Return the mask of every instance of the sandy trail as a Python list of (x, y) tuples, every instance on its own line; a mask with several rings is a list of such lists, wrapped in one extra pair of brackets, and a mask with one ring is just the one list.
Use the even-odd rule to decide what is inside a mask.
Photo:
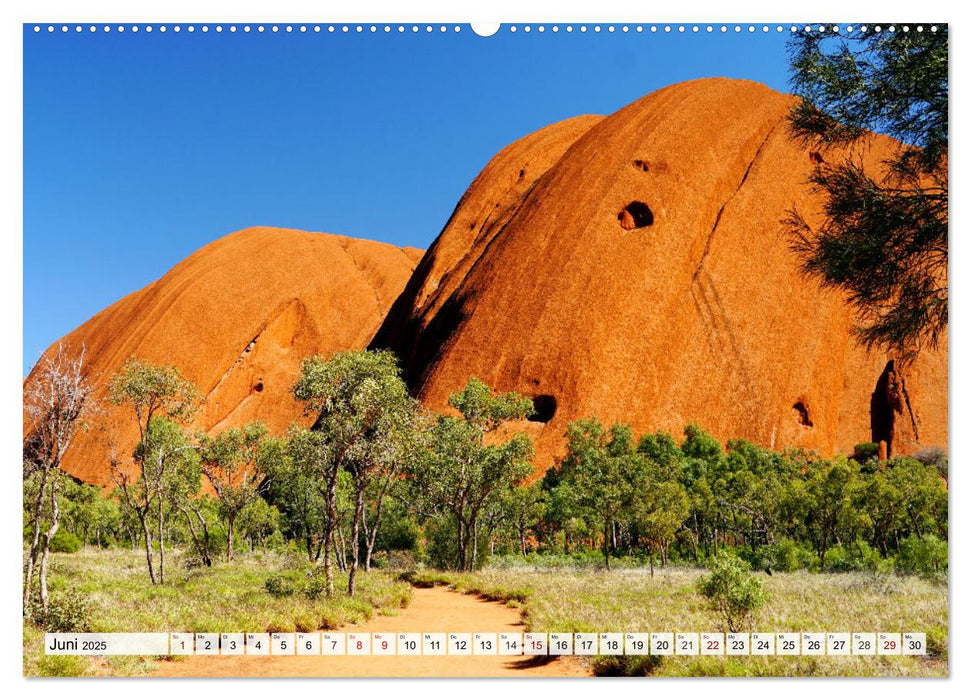
[[(160, 661), (154, 675), (170, 677), (256, 676), (295, 677), (537, 677), (588, 676), (588, 667), (577, 659), (563, 657), (495, 656), (192, 656), (173, 661)], [(389, 632), (521, 632), (523, 628), (518, 610), (442, 588), (418, 589), (413, 590), (412, 602), (395, 617), (376, 616), (364, 624), (343, 628), (339, 631)]]

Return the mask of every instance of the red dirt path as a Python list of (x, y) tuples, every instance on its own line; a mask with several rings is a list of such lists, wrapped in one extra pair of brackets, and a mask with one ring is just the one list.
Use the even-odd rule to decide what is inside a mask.
[[(155, 676), (178, 677), (249, 676), (284, 677), (535, 677), (589, 676), (589, 667), (578, 659), (561, 657), (497, 656), (240, 656), (193, 656), (174, 661), (159, 662)], [(415, 589), (410, 605), (394, 617), (377, 616), (362, 625), (345, 627), (340, 631), (384, 632), (520, 632), (523, 628), (518, 611), (503, 605), (441, 588)]]

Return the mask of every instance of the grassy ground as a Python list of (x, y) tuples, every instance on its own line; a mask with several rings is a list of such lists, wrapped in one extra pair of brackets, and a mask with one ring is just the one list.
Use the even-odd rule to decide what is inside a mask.
[[(88, 603), (88, 628), (94, 632), (149, 631), (297, 631), (332, 628), (367, 618), (376, 613), (393, 614), (408, 603), (411, 590), (407, 583), (379, 570), (359, 577), (359, 597), (312, 598), (303, 593), (274, 597), (267, 592), (265, 582), (284, 573), (292, 580), (302, 581), (307, 567), (302, 557), (270, 553), (240, 556), (235, 563), (188, 571), (180, 567), (178, 555), (169, 560), (167, 584), (150, 586), (141, 554), (125, 550), (87, 550), (74, 554), (54, 555), (51, 585), (54, 594), (72, 588)], [(947, 676), (948, 603), (946, 586), (911, 577), (802, 573), (761, 575), (770, 598), (756, 618), (756, 631), (925, 631), (931, 653), (926, 657), (617, 657), (592, 660), (595, 672), (671, 676)], [(613, 631), (723, 631), (723, 625), (694, 587), (703, 570), (677, 567), (658, 569), (653, 579), (645, 569), (629, 568), (606, 571), (589, 567), (519, 567), (506, 563), (472, 574), (421, 572), (406, 578), (417, 585), (447, 584), (459, 591), (480, 594), (520, 609), (527, 629), (570, 632)], [(43, 655), (43, 632), (31, 623), (24, 625), (24, 675), (143, 675), (151, 670), (152, 660), (126, 657), (91, 658)], [(346, 585), (346, 578), (338, 573), (336, 584), (339, 591)]]
[[(285, 572), (297, 580), (306, 568), (305, 559), (271, 553), (239, 556), (231, 565), (223, 561), (210, 568), (184, 570), (177, 555), (167, 562), (166, 585), (151, 586), (143, 556), (130, 550), (107, 550), (87, 549), (75, 554), (53, 555), (52, 594), (73, 588), (88, 602), (88, 625), (91, 632), (128, 632), (183, 631), (189, 632), (302, 631), (332, 628), (370, 618), (374, 613), (391, 614), (409, 603), (411, 587), (382, 572), (361, 573), (358, 578), (358, 594), (353, 600), (343, 595), (312, 599), (301, 593), (279, 597), (270, 596), (265, 587), (267, 579)], [(32, 624), (24, 623), (24, 675), (143, 675), (151, 661), (126, 657), (109, 657), (105, 660), (43, 654), (43, 631)], [(338, 592), (346, 588), (346, 576), (338, 573), (335, 581)]]
[[(649, 659), (596, 659), (593, 663), (597, 672), (682, 676), (947, 676), (948, 618), (947, 586), (912, 577), (809, 573), (760, 575), (770, 596), (756, 618), (756, 631), (926, 631), (930, 653), (927, 657), (660, 657)], [(524, 567), (487, 569), (473, 574), (420, 573), (414, 577), (415, 584), (446, 584), (464, 592), (475, 593), (521, 607), (526, 629), (541, 631), (584, 632), (617, 631), (726, 631), (723, 624), (694, 587), (703, 570), (677, 567), (656, 570), (653, 580), (646, 570), (537, 569)]]

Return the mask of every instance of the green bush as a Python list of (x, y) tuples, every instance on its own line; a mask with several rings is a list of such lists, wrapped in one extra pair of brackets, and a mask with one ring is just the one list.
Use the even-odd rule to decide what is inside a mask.
[(378, 534), (375, 549), (379, 551), (412, 551), (416, 549), (420, 533), (419, 525), (410, 517), (399, 517), (386, 520)]
[(321, 570), (314, 569), (310, 570), (299, 569), (285, 571), (272, 575), (266, 579), (264, 586), (266, 591), (275, 598), (282, 598), (302, 595), (311, 600), (316, 600), (324, 595), (326, 591), (326, 580)]
[(752, 570), (768, 570), (772, 562), (771, 553), (766, 547), (759, 547), (753, 551), (750, 547), (742, 547), (737, 552), (738, 556), (749, 565)]
[(326, 578), (322, 575), (318, 575), (317, 571), (313, 571), (308, 574), (307, 579), (303, 587), (303, 593), (309, 600), (316, 600), (326, 594)]
[(49, 603), (47, 611), (43, 610), (39, 595), (35, 595), (31, 606), (33, 622), (47, 632), (88, 632), (90, 625), (89, 621), (90, 613), (86, 598), (79, 592), (75, 590), (51, 591), (49, 598)]
[(854, 451), (852, 456), (856, 461), (861, 463), (878, 456), (879, 448), (878, 443), (872, 442), (858, 443), (854, 447)]
[(792, 572), (801, 569), (810, 567), (813, 562), (814, 556), (811, 552), (790, 539), (782, 539), (771, 548), (771, 568), (781, 572)]
[(710, 560), (709, 566), (710, 574), (700, 579), (698, 583), (698, 591), (708, 599), (709, 604), (714, 611), (720, 614), (731, 632), (739, 632), (745, 627), (752, 628), (755, 614), (762, 606), (767, 598), (762, 581), (750, 573), (746, 564), (731, 552), (722, 552)]
[(913, 534), (901, 541), (896, 561), (896, 566), (900, 571), (934, 579), (946, 576), (948, 568), (948, 543), (932, 535), (928, 535), (921, 539)]
[(602, 677), (639, 677), (652, 675), (662, 662), (664, 657), (650, 655), (640, 656), (604, 656), (596, 657), (593, 661), (593, 672), (595, 676)]
[(301, 576), (299, 572), (293, 571), (288, 571), (278, 574), (274, 574), (267, 578), (264, 585), (267, 592), (272, 596), (276, 598), (290, 597), (297, 594), (301, 587)]
[(948, 459), (946, 451), (943, 448), (935, 446), (931, 446), (922, 449), (913, 455), (913, 458), (925, 465), (932, 466), (936, 469), (939, 475), (944, 479), (948, 479)]
[(862, 540), (858, 540), (850, 545), (836, 545), (825, 552), (823, 559), (823, 565), (824, 569), (835, 572), (864, 571), (882, 571), (888, 568), (889, 562), (882, 559), (878, 551)]
[(50, 545), (50, 551), (58, 553), (77, 553), (82, 547), (82, 540), (74, 534), (60, 529), (51, 540)]

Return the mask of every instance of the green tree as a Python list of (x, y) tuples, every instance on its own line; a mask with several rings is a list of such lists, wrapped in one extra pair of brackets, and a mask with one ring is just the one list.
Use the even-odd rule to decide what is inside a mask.
[(858, 157), (819, 163), (810, 179), (813, 186), (825, 196), (824, 219), (815, 229), (794, 209), (789, 215), (794, 247), (806, 271), (826, 284), (844, 290), (865, 319), (858, 332), (866, 346), (883, 346), (909, 357), (923, 346), (936, 346), (948, 323), (948, 29), (944, 24), (935, 31), (875, 31), (835, 34), (814, 31), (798, 33), (791, 43), (792, 86), (802, 99), (790, 112), (791, 132), (799, 142), (823, 150), (831, 146), (865, 146), (872, 132), (886, 132), (901, 142), (887, 163), (887, 174), (877, 179), (865, 171)]
[(540, 521), (545, 511), (545, 505), (541, 483), (537, 482), (529, 486), (515, 486), (507, 492), (503, 506), (503, 510), (507, 515), (511, 528), (517, 537), (519, 542), (521, 555), (525, 558), (527, 554), (527, 537), (529, 533)]
[(249, 504), (259, 498), (258, 490), (263, 484), (270, 469), (270, 464), (282, 460), (286, 448), (282, 442), (269, 438), (267, 428), (262, 423), (254, 422), (239, 428), (229, 428), (212, 437), (203, 436), (200, 441), (200, 455), (202, 470), (219, 498), (220, 508), (227, 525), (227, 560), (232, 561), (234, 557), (234, 536), (237, 517)]
[(100, 487), (82, 483), (69, 482), (65, 492), (64, 520), (68, 528), (80, 537), (83, 544), (87, 545), (90, 540), (100, 546), (105, 546), (110, 539), (112, 534), (120, 524), (121, 518), (119, 506), (115, 499), (104, 496)]
[(653, 577), (654, 561), (654, 546), (658, 548), (663, 566), (667, 565), (669, 548), (690, 513), (690, 501), (686, 489), (678, 481), (666, 481), (653, 484), (640, 495), (638, 526), (651, 543), (650, 550), (651, 573)]
[(454, 534), (458, 569), (474, 570), (479, 562), (481, 516), (505, 498), (507, 492), (531, 473), (532, 441), (524, 434), (519, 432), (505, 442), (492, 434), (508, 421), (526, 419), (534, 410), (530, 399), (514, 393), (494, 393), (489, 386), (473, 377), (463, 390), (452, 395), (448, 403), (461, 413), (461, 417), (439, 416), (428, 430), (421, 455), (410, 470), (415, 504), (426, 518), (446, 516), (450, 521), (441, 531)]
[[(175, 422), (190, 419), (196, 409), (197, 390), (175, 367), (153, 365), (133, 357), (125, 361), (119, 372), (112, 376), (109, 383), (109, 397), (112, 403), (129, 407), (133, 412), (139, 433), (139, 441), (132, 455), (133, 470), (114, 453), (111, 457), (111, 472), (123, 505), (135, 514), (141, 527), (149, 576), (153, 584), (164, 582), (164, 545), (165, 491), (175, 485), (167, 473), (181, 468), (192, 469), (190, 453), (195, 448)], [(159, 562), (157, 575), (153, 558), (153, 533), (150, 526), (153, 515), (157, 520)]]
[(336, 354), (328, 360), (315, 356), (303, 361), (300, 377), (292, 388), (293, 397), (305, 404), (305, 413), (317, 417), (312, 430), (323, 438), (323, 442), (315, 446), (315, 468), (324, 485), (323, 496), (326, 513), (323, 548), (327, 595), (333, 595), (333, 575), (331, 555), (338, 519), (337, 504), (337, 488), (340, 471), (345, 470), (353, 477), (356, 494), (351, 537), (352, 559), (348, 587), (349, 594), (354, 595), (356, 573), (360, 560), (360, 528), (365, 492), (378, 472), (397, 469), (401, 459), (399, 439), (409, 428), (416, 410), (404, 384), (394, 354), (387, 351), (353, 351)]
[(257, 497), (248, 503), (238, 514), (237, 524), (241, 536), (249, 542), (252, 551), (257, 543), (265, 549), (267, 539), (279, 530), (281, 513), (276, 507), (269, 504), (262, 497)]
[[(180, 504), (195, 497), (201, 486), (201, 474), (197, 446), (179, 425), (166, 418), (157, 416), (152, 418), (135, 451), (135, 461), (141, 465), (141, 479), (132, 490), (124, 479), (119, 480), (125, 504), (136, 510), (141, 522), (146, 540), (146, 556), (152, 583), (165, 583), (165, 546), (166, 524), (169, 514)], [(157, 569), (153, 569), (153, 556), (151, 550), (150, 522), (155, 526), (154, 538), (157, 557)], [(157, 580), (153, 577), (157, 571)]]
[(576, 513), (592, 524), (599, 523), (603, 537), (603, 551), (606, 569), (610, 569), (610, 552), (615, 546), (614, 525), (616, 521), (631, 516), (635, 498), (635, 485), (643, 457), (636, 454), (633, 436), (629, 427), (617, 424), (607, 430), (595, 419), (583, 419), (569, 424), (567, 431), (567, 452), (559, 468), (561, 497), (571, 499)]
[(287, 537), (303, 541), (309, 561), (318, 561), (322, 553), (324, 532), (328, 511), (325, 496), (329, 488), (324, 471), (318, 467), (328, 459), (326, 442), (320, 433), (294, 425), (288, 430), (286, 440), (287, 451), (282, 460), (271, 469), (266, 496), (281, 512), (281, 527)]
[(888, 483), (899, 495), (899, 521), (903, 532), (915, 534), (919, 539), (931, 533), (947, 537), (947, 491), (935, 467), (910, 458), (891, 459), (887, 464), (886, 477)]
[(765, 602), (766, 594), (761, 580), (747, 571), (747, 565), (731, 552), (721, 552), (713, 558), (709, 564), (710, 574), (698, 580), (698, 590), (708, 601), (711, 608), (722, 617), (730, 632), (739, 632), (743, 629), (752, 627), (755, 615)]

